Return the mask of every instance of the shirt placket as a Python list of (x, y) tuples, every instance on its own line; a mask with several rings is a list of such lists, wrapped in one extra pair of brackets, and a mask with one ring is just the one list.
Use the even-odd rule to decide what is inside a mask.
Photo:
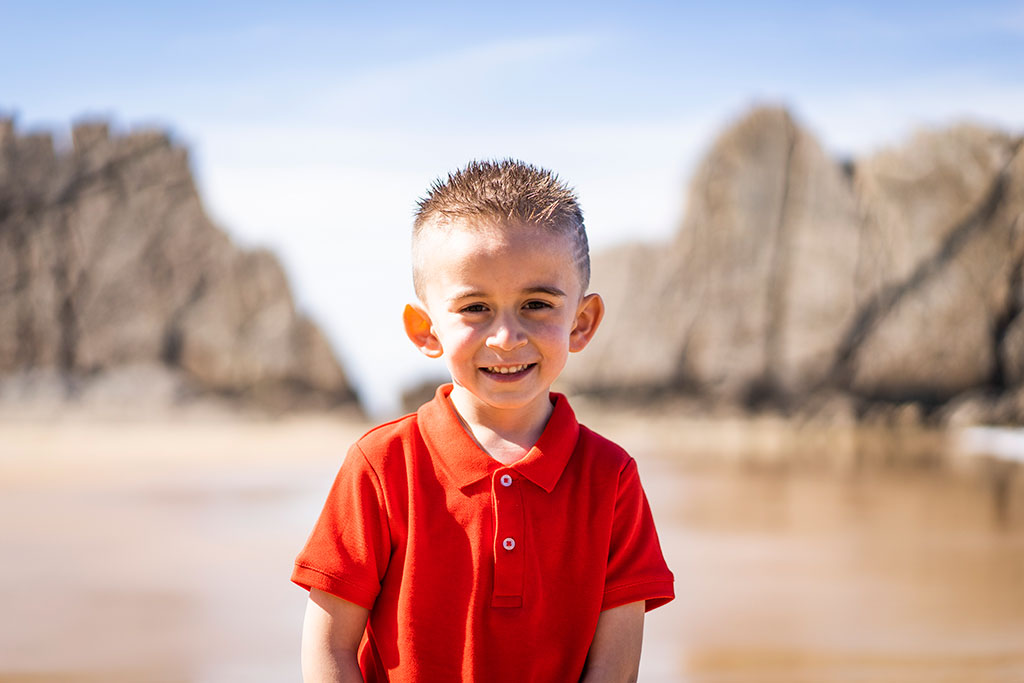
[(521, 607), (527, 541), (524, 537), (525, 513), (522, 492), (523, 481), (512, 469), (498, 469), (492, 475), (491, 493), (494, 508), (495, 532), (493, 547), (494, 567), (494, 587), (492, 597), (492, 607)]

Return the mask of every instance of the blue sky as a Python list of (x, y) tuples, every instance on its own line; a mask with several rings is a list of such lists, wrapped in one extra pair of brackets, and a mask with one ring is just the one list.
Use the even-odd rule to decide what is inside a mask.
[(555, 169), (579, 190), (592, 242), (596, 249), (628, 239), (656, 239), (672, 233), (681, 217), (688, 174), (719, 131), (756, 102), (783, 103), (836, 155), (858, 155), (901, 140), (917, 128), (968, 119), (1024, 133), (1024, 3), (770, 3), (514, 3), (258, 3), (0, 2), (0, 111), (15, 115), (21, 130), (48, 129), (66, 137), (69, 122), (85, 117), (108, 117), (119, 130), (159, 125), (187, 146), (210, 215), (242, 244), (273, 247), (286, 265), (300, 306), (322, 324), (375, 413), (393, 411), (398, 388), (443, 368), (418, 357), (400, 331), (400, 307), (411, 295), (406, 242), (415, 201), (435, 177), (474, 158), (514, 156)]

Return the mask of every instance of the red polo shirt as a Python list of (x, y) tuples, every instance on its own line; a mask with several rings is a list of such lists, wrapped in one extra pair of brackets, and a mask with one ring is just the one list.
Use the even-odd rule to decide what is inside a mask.
[(554, 412), (538, 442), (521, 461), (505, 467), (481, 449), (461, 425), (448, 396), (452, 385), (445, 385), (418, 412), (372, 430), (350, 448), (310, 538), (296, 560), (292, 581), (308, 589), (315, 587), (372, 610), (358, 658), (366, 681), (553, 681), (579, 680), (601, 610), (645, 599), (648, 611), (674, 598), (673, 577), (665, 563), (634, 460), (618, 446), (578, 424), (564, 396), (553, 394)]

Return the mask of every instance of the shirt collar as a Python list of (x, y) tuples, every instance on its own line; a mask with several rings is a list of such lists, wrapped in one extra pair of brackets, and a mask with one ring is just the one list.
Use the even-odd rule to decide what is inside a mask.
[[(451, 383), (440, 386), (433, 399), (418, 410), (417, 419), (420, 431), (431, 454), (461, 490), (484, 478), (489, 478), (494, 471), (505, 467), (480, 448), (462, 424), (448, 397), (452, 389)], [(575, 416), (564, 395), (552, 392), (553, 412), (538, 441), (523, 458), (506, 468), (514, 470), (549, 493), (553, 490), (575, 448), (579, 433), (579, 426)]]

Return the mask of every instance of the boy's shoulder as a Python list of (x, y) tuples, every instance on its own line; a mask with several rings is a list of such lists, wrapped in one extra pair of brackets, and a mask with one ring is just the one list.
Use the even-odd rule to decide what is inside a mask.
[(414, 412), (377, 425), (371, 428), (356, 440), (354, 445), (367, 456), (383, 453), (397, 446), (402, 447), (418, 434), (418, 415)]
[(626, 449), (617, 443), (580, 423), (579, 428), (579, 440), (576, 449), (600, 461), (610, 468), (623, 469), (635, 461)]

